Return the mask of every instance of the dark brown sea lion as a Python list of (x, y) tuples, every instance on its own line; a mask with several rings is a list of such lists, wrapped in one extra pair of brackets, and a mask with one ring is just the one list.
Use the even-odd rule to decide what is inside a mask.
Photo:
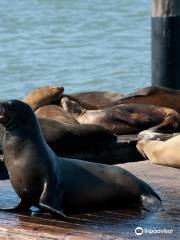
[(28, 105), (20, 101), (14, 100), (0, 103), (0, 121), (6, 129), (6, 133), (4, 138), (3, 145), (4, 161), (9, 173), (10, 180), (16, 192), (20, 198), (20, 204), (12, 210), (21, 211), (29, 210), (30, 206), (35, 206), (41, 209), (57, 215), (61, 217), (66, 218), (63, 212), (74, 212), (85, 211), (93, 209), (105, 209), (122, 207), (123, 205), (127, 205), (131, 206), (135, 204), (148, 207), (147, 204), (153, 207), (155, 203), (159, 203), (160, 198), (153, 190), (150, 186), (122, 168), (103, 164), (92, 163), (78, 160), (74, 160), (59, 158), (49, 147), (46, 143), (41, 130), (39, 124), (33, 111)]
[(118, 134), (122, 134), (137, 133), (145, 129), (151, 128), (155, 130), (160, 130), (160, 129), (173, 131), (177, 131), (180, 127), (180, 115), (174, 110), (162, 107), (158, 107), (153, 105), (139, 104), (125, 104), (117, 105), (112, 107), (96, 110), (87, 110), (81, 107), (78, 103), (71, 100), (66, 97), (61, 99), (61, 105), (64, 110), (70, 114), (72, 114), (75, 119), (81, 124), (93, 124), (100, 125), (109, 130), (113, 133)]
[(34, 111), (42, 106), (50, 104), (58, 97), (63, 93), (64, 89), (63, 87), (51, 86), (46, 86), (44, 87), (38, 88), (34, 90), (27, 96), (23, 99), (23, 101), (31, 106)]
[(54, 105), (45, 105), (47, 106), (43, 106), (36, 110), (35, 113), (37, 117), (52, 119), (57, 121), (63, 124), (70, 125), (75, 125), (79, 124), (72, 115), (63, 110), (61, 107)]
[[(60, 156), (72, 158), (76, 158), (91, 161), (103, 163), (107, 163), (111, 164), (119, 162), (127, 161), (127, 158), (132, 161), (133, 156), (123, 156), (119, 152), (124, 152), (127, 147), (122, 144), (118, 145), (118, 138), (109, 131), (100, 126), (84, 124), (85, 125), (65, 125), (53, 120), (44, 118), (38, 118), (41, 127), (46, 141), (48, 144), (57, 155)], [(135, 151), (135, 144), (133, 148)], [(122, 147), (118, 146), (122, 145)], [(139, 159), (137, 155), (137, 159)]]
[(180, 90), (178, 90), (162, 87), (151, 86), (149, 87), (143, 88), (120, 99), (109, 104), (108, 107), (113, 106), (121, 104), (133, 103), (144, 104), (149, 104), (153, 105), (160, 106), (173, 109), (177, 111), (178, 112), (180, 112)]
[(124, 97), (124, 95), (120, 93), (114, 92), (102, 91), (99, 91), (95, 92), (87, 92), (75, 93), (67, 95), (66, 96), (75, 101), (80, 105), (88, 110), (92, 110), (104, 108), (106, 107), (115, 101), (116, 101)]

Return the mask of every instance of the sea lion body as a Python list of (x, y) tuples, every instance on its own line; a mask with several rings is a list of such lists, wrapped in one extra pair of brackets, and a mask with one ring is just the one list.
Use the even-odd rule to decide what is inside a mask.
[(93, 124), (100, 125), (109, 130), (113, 133), (118, 134), (123, 134), (136, 133), (145, 129), (150, 128), (156, 129), (158, 130), (162, 128), (168, 128), (174, 130), (180, 129), (180, 115), (174, 110), (166, 108), (156, 106), (152, 105), (140, 104), (125, 104), (117, 105), (112, 107), (96, 110), (87, 110), (83, 108), (77, 103), (67, 98), (62, 98), (61, 103), (62, 108), (68, 113), (72, 115), (80, 124)]
[(150, 86), (150, 87), (143, 88), (122, 98), (109, 104), (108, 107), (110, 107), (121, 104), (133, 103), (142, 104), (149, 104), (153, 105), (160, 106), (173, 109), (177, 111), (178, 112), (180, 112), (180, 90), (170, 89), (170, 88), (154, 86)]
[[(72, 211), (83, 211), (86, 209), (98, 209), (102, 207), (113, 208), (118, 202), (118, 206), (124, 203), (135, 204), (142, 204), (149, 199), (153, 202), (159, 201), (158, 195), (153, 191), (151, 187), (127, 171), (117, 167), (107, 165), (92, 163), (87, 163), (83, 161), (58, 158), (56, 154), (49, 148), (44, 139), (38, 122), (31, 108), (26, 104), (16, 100), (5, 102), (0, 104), (0, 122), (5, 126), (6, 130), (3, 146), (4, 160), (9, 173), (10, 179), (13, 186), (20, 198), (20, 204), (14, 209), (19, 210), (27, 210), (32, 206), (36, 206), (49, 212), (57, 215), (61, 217), (65, 217), (63, 210), (67, 212)], [(22, 127), (22, 121), (24, 124)]]
[(173, 137), (165, 141), (151, 140), (140, 140), (137, 144), (137, 149), (145, 156), (151, 161), (151, 163), (167, 166), (171, 167), (180, 168), (180, 152), (179, 148), (180, 144), (180, 135)]
[(41, 107), (42, 106), (50, 104), (63, 93), (64, 89), (63, 87), (51, 86), (46, 86), (44, 87), (38, 88), (34, 90), (27, 96), (23, 99), (23, 101), (31, 106), (34, 111)]
[(139, 197), (140, 197), (143, 191), (145, 195), (152, 193), (147, 185), (129, 172), (119, 167), (102, 164), (96, 164), (79, 160), (61, 159), (61, 169), (63, 173), (64, 185), (64, 194), (63, 209), (67, 212), (76, 212), (93, 209), (110, 209), (119, 207), (125, 205), (132, 205), (141, 201)]
[(66, 112), (60, 107), (55, 105), (45, 105), (47, 106), (43, 106), (36, 110), (35, 113), (37, 117), (52, 119), (57, 121), (63, 124), (70, 125), (80, 124), (73, 118), (73, 116)]
[(80, 105), (85, 108), (89, 110), (95, 110), (107, 107), (107, 105), (110, 105), (111, 103), (120, 99), (125, 96), (123, 94), (115, 92), (99, 91), (95, 92), (87, 92), (75, 93), (67, 95), (64, 95), (70, 98), (71, 100), (75, 101)]
[(100, 126), (88, 124), (79, 125), (67, 126), (58, 122), (54, 120), (43, 118), (38, 118), (43, 134), (47, 143), (50, 144), (57, 143), (59, 148), (66, 149), (70, 151), (73, 149), (79, 150), (83, 150), (83, 148), (86, 148), (93, 149), (99, 146), (103, 146), (117, 141), (117, 136), (114, 135), (109, 131)]

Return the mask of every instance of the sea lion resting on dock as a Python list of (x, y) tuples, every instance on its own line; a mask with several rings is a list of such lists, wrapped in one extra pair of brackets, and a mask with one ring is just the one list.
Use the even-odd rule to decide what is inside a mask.
[(125, 104), (117, 105), (112, 107), (96, 110), (87, 110), (81, 107), (77, 102), (73, 101), (66, 97), (61, 99), (61, 106), (67, 113), (72, 114), (72, 117), (76, 119), (80, 124), (94, 124), (102, 126), (106, 129), (110, 130), (111, 132), (119, 135), (124, 134), (137, 133), (145, 129), (150, 128), (156, 130), (160, 130), (160, 129), (173, 131), (177, 131), (180, 127), (180, 114), (174, 110), (162, 107), (152, 105), (140, 104)]
[(180, 112), (180, 90), (178, 90), (162, 87), (152, 86), (143, 88), (125, 96), (119, 93), (109, 92), (88, 92), (73, 94), (65, 95), (67, 94), (63, 94), (64, 87), (49, 86), (36, 89), (32, 92), (26, 97), (22, 100), (27, 103), (35, 110), (42, 106), (55, 102), (57, 103), (61, 98), (66, 96), (70, 99), (78, 103), (79, 105), (88, 110), (93, 110), (105, 108), (110, 107), (121, 104), (132, 103), (144, 104), (148, 104), (170, 108), (174, 109), (178, 112)]
[[(137, 148), (142, 155), (146, 158), (148, 158), (151, 162), (152, 163), (167, 166), (171, 167), (180, 168), (180, 134), (178, 135), (173, 137), (165, 141), (153, 140), (142, 140), (138, 141), (137, 146)], [(162, 137), (164, 137), (163, 134)], [(155, 135), (157, 138), (156, 134)]]
[(62, 94), (64, 90), (64, 88), (63, 87), (53, 86), (44, 86), (46, 87), (41, 87), (34, 90), (27, 95), (23, 100), (25, 102), (30, 105), (33, 109), (34, 111), (43, 106), (54, 103), (54, 104), (58, 104), (61, 98), (62, 97), (67, 96), (71, 99), (76, 101), (87, 109), (98, 109), (103, 108), (115, 101), (120, 99), (125, 96), (120, 93), (112, 92), (105, 92), (101, 91), (93, 92), (86, 92), (70, 94), (71, 95)]
[(151, 187), (127, 171), (118, 167), (101, 164), (92, 163), (78, 160), (74, 160), (59, 158), (48, 146), (45, 141), (38, 122), (32, 109), (26, 104), (20, 101), (12, 100), (0, 104), (0, 121), (6, 129), (3, 145), (4, 161), (9, 173), (10, 180), (16, 192), (20, 198), (20, 204), (13, 210), (20, 211), (28, 210), (31, 206), (35, 206), (64, 218), (66, 218), (63, 212), (76, 212), (94, 209), (103, 209), (119, 207), (125, 204), (153, 205), (159, 202), (160, 198)]
[[(88, 161), (92, 161), (102, 163), (114, 164), (126, 161), (133, 161), (136, 156), (136, 160), (140, 159), (140, 155), (136, 149), (136, 142), (134, 141), (131, 143), (126, 142), (122, 143), (119, 143), (118, 138), (109, 131), (100, 126), (88, 124), (80, 125), (82, 124), (74, 125), (65, 125), (61, 123), (51, 119), (43, 118), (38, 118), (44, 136), (46, 141), (53, 151), (59, 156), (81, 159)], [(128, 153), (128, 149), (131, 149), (131, 153)]]
[(144, 104), (149, 104), (153, 105), (160, 106), (173, 109), (180, 113), (180, 90), (177, 90), (164, 87), (151, 86), (149, 87), (148, 87), (140, 89), (137, 91), (127, 95), (124, 97), (120, 99), (109, 104), (107, 107), (115, 106), (115, 105), (131, 103)]

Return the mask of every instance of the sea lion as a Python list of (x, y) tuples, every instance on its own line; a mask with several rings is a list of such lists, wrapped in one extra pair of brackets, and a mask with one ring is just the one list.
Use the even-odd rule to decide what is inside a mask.
[(123, 134), (136, 133), (145, 129), (150, 128), (155, 130), (159, 130), (161, 129), (166, 130), (170, 130), (174, 131), (180, 129), (180, 114), (174, 110), (162, 107), (152, 105), (140, 104), (125, 104), (117, 105), (112, 107), (96, 110), (87, 110), (83, 108), (76, 102), (71, 100), (66, 97), (61, 99), (61, 105), (64, 110), (70, 114), (72, 114), (75, 119), (81, 124), (93, 124), (100, 125), (109, 130), (113, 133), (118, 134)]
[(31, 206), (35, 206), (47, 211), (60, 217), (67, 218), (63, 213), (84, 211), (92, 209), (103, 209), (119, 207), (123, 205), (128, 205), (137, 204), (141, 206), (153, 205), (159, 203), (160, 199), (150, 186), (127, 171), (119, 167), (102, 164), (92, 163), (79, 160), (74, 160), (59, 158), (48, 146), (45, 141), (38, 122), (34, 113), (30, 106), (18, 100), (12, 100), (0, 103), (0, 121), (6, 129), (3, 145), (4, 161), (9, 173), (11, 183), (20, 198), (20, 202), (18, 206), (12, 209), (16, 211), (21, 211), (28, 210)]
[(138, 90), (138, 91), (131, 93), (120, 99), (109, 104), (107, 107), (115, 106), (115, 105), (131, 103), (145, 104), (149, 104), (153, 105), (160, 106), (173, 109), (177, 111), (178, 112), (180, 112), (180, 90), (177, 90), (164, 87), (153, 86), (149, 86)]
[(51, 86), (44, 86), (46, 87), (41, 87), (34, 90), (27, 96), (23, 99), (23, 101), (31, 106), (34, 111), (42, 106), (50, 104), (58, 97), (63, 93), (64, 89), (63, 87)]
[(140, 159), (140, 156), (136, 150), (135, 145), (135, 141), (132, 147), (132, 152), (134, 152), (134, 155), (127, 154), (128, 146), (133, 144), (121, 144), (118, 142), (118, 138), (109, 131), (100, 126), (88, 124), (80, 125), (65, 125), (58, 122), (54, 120), (43, 118), (38, 118), (41, 127), (46, 141), (51, 148), (58, 156), (72, 158), (82, 159), (88, 161), (92, 161), (96, 162), (103, 163), (113, 164), (126, 161), (131, 161), (136, 154), (136, 160)]
[(165, 141), (151, 140), (142, 140), (138, 141), (137, 146), (137, 148), (142, 155), (147, 158), (151, 161), (151, 163), (167, 166), (171, 167), (180, 168), (180, 153), (179, 149), (180, 145), (180, 135), (173, 137)]
[(43, 118), (45, 118), (52, 119), (64, 124), (69, 125), (75, 125), (79, 124), (72, 115), (64, 111), (61, 107), (54, 105), (48, 105), (38, 108), (35, 112), (36, 116)]
[(84, 108), (85, 108), (88, 110), (94, 110), (103, 108), (107, 107), (107, 105), (111, 104), (111, 103), (120, 99), (125, 96), (123, 94), (115, 92), (101, 91), (98, 91), (94, 92), (87, 92), (75, 93), (67, 95), (64, 95), (75, 101)]

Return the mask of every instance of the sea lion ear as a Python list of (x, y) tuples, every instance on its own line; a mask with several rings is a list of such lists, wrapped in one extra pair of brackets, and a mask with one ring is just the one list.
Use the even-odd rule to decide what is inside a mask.
[(39, 203), (39, 208), (47, 211), (64, 219), (67, 219), (67, 217), (63, 212), (61, 208), (62, 207), (62, 203), (63, 199), (64, 191), (60, 189), (57, 189), (52, 186), (51, 186), (46, 182), (45, 182), (43, 191), (40, 198)]

